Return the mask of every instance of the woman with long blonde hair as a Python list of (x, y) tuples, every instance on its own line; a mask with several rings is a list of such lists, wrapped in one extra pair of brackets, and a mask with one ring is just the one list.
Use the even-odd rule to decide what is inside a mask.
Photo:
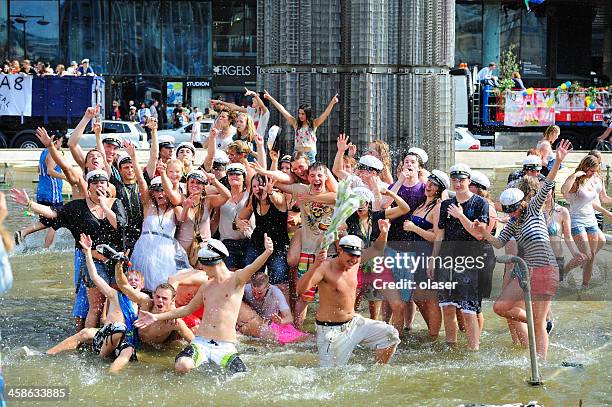
[[(587, 155), (581, 161), (573, 174), (568, 177), (561, 188), (563, 194), (570, 204), (569, 210), (571, 218), (571, 233), (579, 251), (587, 256), (588, 260), (583, 263), (583, 278), (582, 285), (585, 289), (590, 283), (595, 256), (604, 245), (606, 241), (605, 236), (598, 226), (595, 210), (596, 210), (611, 218), (612, 214), (598, 203), (597, 198), (604, 196), (603, 186), (598, 180), (597, 174), (600, 170), (600, 160), (595, 155)], [(569, 273), (570, 269), (565, 271)]]
[(393, 177), (391, 171), (391, 160), (389, 150), (389, 145), (385, 142), (379, 139), (377, 139), (372, 141), (369, 145), (368, 150), (366, 154), (372, 155), (377, 158), (383, 163), (384, 167), (380, 174), (380, 179), (384, 182), (388, 184), (393, 184)]

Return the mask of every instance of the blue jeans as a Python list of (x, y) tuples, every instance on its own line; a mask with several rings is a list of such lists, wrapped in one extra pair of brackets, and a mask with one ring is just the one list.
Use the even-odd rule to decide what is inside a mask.
[(86, 318), (88, 311), (89, 307), (87, 295), (85, 286), (83, 281), (80, 277), (81, 264), (85, 261), (83, 253), (80, 249), (75, 249), (74, 260), (74, 283), (76, 294), (73, 310), (73, 317), (78, 318)]
[(248, 243), (248, 239), (233, 240), (231, 239), (226, 239), (221, 242), (226, 246), (229, 256), (225, 258), (224, 262), (228, 269), (242, 269), (248, 264), (245, 260), (245, 256), (246, 250)]
[[(289, 267), (287, 261), (287, 248), (283, 246), (282, 248), (276, 249), (276, 247), (264, 266), (257, 272), (264, 272), (266, 267), (267, 267), (270, 284), (274, 285), (279, 284), (288, 283), (289, 279)], [(258, 256), (262, 254), (265, 250), (259, 249), (251, 243), (247, 247), (245, 259), (246, 258), (246, 265), (252, 264)]]

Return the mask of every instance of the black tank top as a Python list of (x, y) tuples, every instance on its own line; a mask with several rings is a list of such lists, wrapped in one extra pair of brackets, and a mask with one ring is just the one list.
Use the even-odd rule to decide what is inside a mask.
[(263, 248), (264, 232), (272, 239), (276, 250), (281, 248), (289, 244), (287, 229), (287, 224), (288, 212), (281, 211), (272, 203), (270, 203), (270, 207), (265, 215), (261, 215), (258, 210), (259, 206), (259, 202), (255, 201), (254, 205), (255, 223), (256, 226), (253, 232), (251, 239), (255, 246), (259, 248)]

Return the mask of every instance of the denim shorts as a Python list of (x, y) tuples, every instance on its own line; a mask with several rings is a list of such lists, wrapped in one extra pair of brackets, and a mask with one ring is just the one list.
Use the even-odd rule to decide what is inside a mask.
[(593, 235), (598, 233), (599, 229), (597, 224), (586, 226), (578, 224), (579, 225), (572, 225), (571, 230), (572, 237), (580, 234), (585, 233), (588, 235)]
[(240, 239), (238, 240), (226, 239), (221, 242), (226, 246), (229, 256), (225, 258), (224, 263), (228, 269), (240, 269), (244, 268), (247, 264), (245, 255), (248, 243), (248, 239)]
[(447, 306), (453, 306), (461, 310), (463, 312), (461, 313), (477, 314), (481, 313), (481, 300), (460, 300), (458, 301), (450, 300), (439, 294), (439, 304), (440, 308)]
[[(112, 284), (116, 284), (116, 282), (114, 274), (106, 264), (101, 262), (94, 259), (94, 264), (96, 268), (98, 275), (105, 281), (110, 285)], [(83, 258), (80, 265), (80, 272), (81, 280), (87, 288), (92, 288), (96, 286), (91, 279), (87, 267), (87, 263), (85, 258)]]
[[(287, 261), (287, 248), (283, 247), (279, 249), (275, 247), (274, 251), (268, 259), (265, 265), (259, 271), (263, 272), (267, 267), (267, 273), (269, 277), (270, 284), (274, 285), (279, 284), (288, 283), (289, 279), (289, 267)], [(247, 265), (252, 264), (258, 256), (262, 254), (265, 250), (259, 249), (252, 244), (249, 244), (246, 252), (245, 261)]]
[(310, 151), (305, 151), (304, 153), (306, 157), (308, 157), (310, 164), (313, 164), (316, 160), (316, 150), (312, 150)]

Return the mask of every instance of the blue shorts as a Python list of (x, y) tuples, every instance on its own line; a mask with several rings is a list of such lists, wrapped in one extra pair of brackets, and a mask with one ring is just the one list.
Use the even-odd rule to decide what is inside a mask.
[(305, 151), (304, 154), (309, 160), (309, 163), (312, 164), (316, 161), (316, 150), (311, 150), (313, 151)]
[[(274, 251), (268, 259), (265, 265), (259, 271), (263, 272), (267, 268), (270, 284), (274, 285), (279, 284), (288, 283), (289, 279), (289, 267), (287, 261), (287, 248), (283, 247), (279, 249), (275, 247)], [(249, 244), (246, 252), (245, 261), (247, 265), (252, 264), (258, 256), (262, 254), (265, 250), (259, 249), (252, 244)]]
[(444, 299), (444, 297), (439, 295), (439, 304), (440, 308), (447, 306), (453, 306), (459, 309), (464, 313), (475, 314), (481, 313), (481, 302), (477, 300), (461, 300), (457, 301)]
[(224, 263), (228, 269), (240, 269), (244, 268), (247, 264), (245, 255), (248, 243), (248, 239), (240, 239), (238, 240), (226, 239), (221, 242), (226, 246), (229, 256), (225, 258)]
[[(105, 281), (110, 285), (116, 284), (114, 273), (113, 271), (112, 273), (108, 265), (94, 259), (94, 264), (96, 268), (98, 275)], [(96, 286), (90, 278), (85, 258), (83, 254), (81, 254), (81, 260), (79, 266), (80, 275), (80, 279), (84, 284), (88, 288), (92, 288)]]
[[(392, 271), (393, 278), (396, 283), (403, 283), (407, 287), (409, 281), (414, 281), (415, 274), (414, 271), (409, 268), (403, 268), (393, 267), (391, 271)], [(413, 290), (406, 288), (397, 289), (400, 295), (401, 300), (406, 302), (411, 300), (412, 296)], [(388, 246), (385, 249), (385, 256), (395, 258), (397, 251), (392, 248)], [(407, 253), (413, 255), (415, 253)], [(406, 252), (399, 252), (403, 254)]]
[(84, 262), (84, 255), (80, 249), (75, 249), (74, 260), (74, 283), (76, 294), (73, 310), (73, 317), (78, 318), (86, 318), (89, 308), (88, 300), (85, 286), (83, 281), (79, 277), (80, 275), (81, 263)]
[(587, 226), (581, 225), (572, 225), (571, 230), (572, 237), (580, 234), (585, 233), (588, 235), (593, 235), (598, 233), (599, 229), (597, 224)]

